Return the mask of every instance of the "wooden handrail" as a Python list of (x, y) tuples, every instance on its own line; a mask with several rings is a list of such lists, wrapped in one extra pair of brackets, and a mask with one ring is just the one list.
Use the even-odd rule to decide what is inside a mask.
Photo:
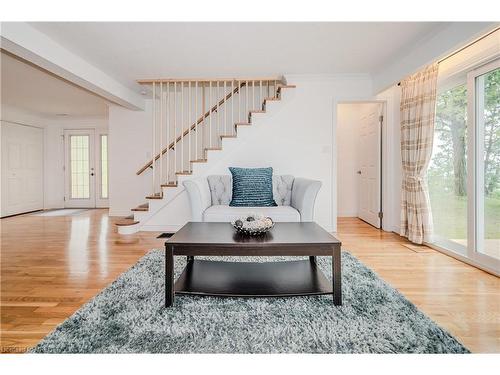
[[(154, 161), (158, 160), (162, 156), (175, 146), (182, 138), (190, 133), (190, 131), (195, 129), (198, 124), (202, 123), (204, 119), (208, 117), (212, 113), (217, 110), (217, 104), (213, 106), (199, 118), (194, 123), (166, 147), (158, 154), (154, 157)], [(221, 106), (226, 101), (239, 91), (242, 87), (246, 85), (246, 82), (240, 82), (240, 84), (236, 87), (222, 99), (219, 101), (218, 105)], [(137, 176), (141, 174), (153, 164), (153, 159), (148, 162), (136, 172)]]
[(154, 79), (142, 79), (135, 81), (139, 84), (167, 83), (172, 83), (176, 82), (178, 83), (183, 82), (187, 83), (188, 82), (200, 82), (204, 83), (211, 82), (217, 82), (217, 81), (221, 82), (244, 81), (252, 82), (261, 81), (270, 81), (283, 82), (283, 77), (254, 77), (252, 78), (210, 78), (212, 79), (206, 78), (195, 79), (191, 78), (187, 79), (176, 78)]

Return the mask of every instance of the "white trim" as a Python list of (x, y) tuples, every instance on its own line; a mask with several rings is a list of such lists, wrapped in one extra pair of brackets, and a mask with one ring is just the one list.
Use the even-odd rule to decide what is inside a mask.
[[(390, 164), (393, 153), (391, 146), (392, 144), (392, 132), (388, 131), (389, 127), (393, 120), (389, 113), (393, 113), (389, 110), (389, 106), (392, 110), (392, 98), (384, 96), (380, 99), (376, 98), (358, 97), (347, 98), (340, 100), (333, 99), (333, 103), (334, 109), (333, 113), (335, 126), (333, 128), (332, 155), (332, 195), (337, 198), (338, 190), (337, 184), (338, 178), (338, 169), (337, 162), (338, 158), (337, 151), (337, 109), (339, 104), (357, 104), (370, 103), (381, 104), (382, 108), (381, 113), (383, 116), (383, 123), (381, 136), (382, 138), (382, 161), (381, 159), (382, 173), (381, 179), (382, 185), (382, 211), (384, 216), (382, 222), (382, 230), (392, 232), (395, 228), (393, 224), (394, 219), (391, 200), (394, 195), (392, 193), (393, 188), (394, 172)], [(343, 213), (337, 212), (338, 203), (336, 198), (332, 200), (332, 228), (334, 228), (334, 233), (337, 229), (337, 217), (357, 217), (359, 213)]]
[(400, 80), (423, 68), (427, 65), (449, 55), (457, 50), (461, 47), (470, 43), (498, 27), (498, 23), (494, 22), (470, 22), (468, 23), (453, 23), (430, 35), (404, 50), (400, 56), (394, 56), (392, 59), (393, 63), (387, 65), (379, 72), (373, 75), (373, 81), (374, 93), (380, 92), (390, 87)]
[(500, 273), (494, 269), (493, 269), (486, 265), (480, 263), (469, 258), (459, 254), (435, 244), (431, 243), (423, 243), (427, 246), (446, 255), (456, 259), (462, 262), (482, 270), (495, 276), (500, 277)]
[[(96, 208), (96, 197), (97, 193), (96, 188), (96, 138), (96, 131), (92, 128), (85, 129), (63, 129), (64, 139), (64, 184), (65, 188), (64, 191), (65, 196), (64, 207), (69, 208)], [(88, 136), (89, 144), (89, 174), (93, 169), (93, 176), (89, 176), (89, 198), (85, 198), (79, 199), (80, 198), (71, 199), (71, 171), (70, 148), (71, 146), (70, 141), (70, 137), (75, 135)]]
[(476, 91), (476, 79), (486, 73), (500, 68), (500, 57), (494, 61), (478, 67), (467, 74), (467, 124), (468, 146), (467, 180), (468, 193), (467, 197), (468, 201), (467, 209), (468, 233), (467, 257), (478, 264), (483, 264), (490, 268), (500, 270), (500, 259), (498, 259), (480, 252), (484, 238), (484, 167), (483, 156), (484, 152), (483, 147), (484, 137), (482, 126), (477, 126), (476, 109), (477, 100)]
[[(95, 163), (96, 177), (96, 208), (109, 208), (109, 135), (107, 129), (106, 131), (98, 129), (96, 129), (95, 139), (96, 147), (97, 152), (96, 153)], [(108, 197), (103, 199), (102, 194), (102, 145), (102, 136), (107, 136), (107, 150), (108, 154), (107, 158), (108, 164)]]

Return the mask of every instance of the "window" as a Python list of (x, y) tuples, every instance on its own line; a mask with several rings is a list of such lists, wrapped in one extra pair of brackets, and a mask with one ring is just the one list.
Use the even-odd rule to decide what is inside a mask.
[(104, 134), (100, 138), (100, 148), (101, 152), (100, 156), (101, 164), (100, 168), (101, 172), (101, 199), (108, 199), (108, 136)]
[(90, 188), (89, 165), (89, 135), (70, 135), (70, 156), (71, 190), (71, 199), (90, 199)]
[(476, 168), (476, 224), (478, 228), (475, 247), (478, 252), (500, 260), (500, 67), (484, 73), (480, 72), (475, 77), (475, 127), (477, 143), (476, 152), (477, 163)]
[(452, 246), (459, 250), (465, 250), (467, 243), (467, 91), (466, 84), (463, 83), (438, 94), (436, 101), (436, 109), (435, 130), (432, 159), (428, 171), (428, 178), (429, 192), (436, 240), (453, 242)]

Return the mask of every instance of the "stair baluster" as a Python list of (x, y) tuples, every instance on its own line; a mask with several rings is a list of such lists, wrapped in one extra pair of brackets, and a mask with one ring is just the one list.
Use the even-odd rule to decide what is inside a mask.
[[(170, 140), (170, 134), (169, 130), (170, 124), (170, 84), (171, 83), (167, 82), (166, 99), (166, 106), (167, 110), (166, 119), (166, 136), (167, 144), (169, 144)], [(171, 180), (170, 179), (170, 173), (169, 175), (170, 167), (169, 169), (170, 162), (169, 151), (167, 151), (166, 170), (166, 183), (169, 184)]]
[[(156, 121), (156, 85), (157, 84), (153, 83), (152, 90), (152, 154), (153, 158), (156, 153), (155, 152), (155, 143)], [(152, 195), (156, 194), (155, 193), (155, 163), (153, 163), (152, 166)]]

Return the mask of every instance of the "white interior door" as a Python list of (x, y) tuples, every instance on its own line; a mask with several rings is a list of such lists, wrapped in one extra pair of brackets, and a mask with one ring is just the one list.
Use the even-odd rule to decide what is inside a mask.
[(373, 105), (361, 118), (359, 140), (359, 168), (358, 172), (359, 178), (358, 213), (358, 217), (377, 228), (381, 228), (381, 217), (378, 216), (381, 211), (381, 192), (380, 188), (381, 176), (380, 170), (381, 160), (381, 149), (380, 142), (381, 138), (380, 113), (380, 105)]
[(65, 207), (96, 208), (96, 203), (95, 191), (96, 189), (95, 154), (94, 150), (95, 146), (94, 129), (85, 129), (81, 130), (64, 130), (65, 148)]
[(42, 209), (43, 209), (43, 129), (1, 121), (1, 159), (2, 163), (1, 182), (1, 217)]

